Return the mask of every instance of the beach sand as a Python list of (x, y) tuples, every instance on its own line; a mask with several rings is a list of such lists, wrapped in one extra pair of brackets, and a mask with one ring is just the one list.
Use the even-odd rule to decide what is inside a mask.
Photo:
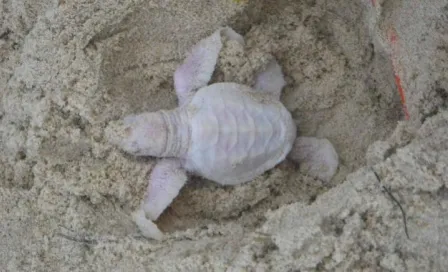
[[(417, 1), (411, 0), (288, 1), (284, 0), (252, 1), (211, 0), (207, 1), (78, 0), (6, 1), (0, 3), (0, 254), (1, 271), (442, 271), (448, 262), (448, 0)], [(192, 46), (221, 26), (230, 26), (245, 37), (244, 48), (228, 41), (221, 52), (213, 82), (228, 81), (251, 84), (257, 71), (272, 55), (279, 61), (288, 82), (280, 99), (292, 113), (301, 135), (329, 138), (341, 158), (338, 173), (328, 185), (301, 174), (298, 167), (286, 161), (251, 182), (239, 186), (225, 187), (193, 176), (157, 223), (167, 235), (161, 242), (143, 238), (130, 216), (142, 200), (155, 159), (129, 156), (107, 143), (104, 131), (109, 122), (134, 113), (173, 108), (177, 105), (172, 75)], [(407, 121), (394, 75), (402, 81), (409, 117)]]

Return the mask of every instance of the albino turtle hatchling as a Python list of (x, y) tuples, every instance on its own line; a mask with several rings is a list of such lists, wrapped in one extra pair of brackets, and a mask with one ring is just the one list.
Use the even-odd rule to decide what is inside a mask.
[(109, 129), (109, 140), (125, 151), (135, 155), (160, 157), (164, 158), (156, 164), (151, 174), (147, 191), (141, 207), (133, 215), (135, 221), (144, 236), (160, 240), (164, 236), (153, 222), (170, 204), (187, 181), (187, 172), (198, 175), (223, 185), (237, 185), (251, 180), (277, 165), (287, 157), (295, 161), (311, 176), (327, 181), (332, 178), (338, 168), (338, 155), (329, 140), (310, 137), (296, 137), (296, 126), (289, 112), (280, 101), (280, 95), (285, 83), (280, 67), (274, 59), (268, 64), (265, 70), (257, 75), (256, 82), (253, 87), (227, 82), (207, 85), (212, 76), (222, 45), (222, 37), (244, 44), (243, 37), (227, 26), (220, 29), (194, 46), (191, 53), (174, 74), (174, 82), (179, 104), (178, 108), (129, 116), (122, 121), (111, 122)]

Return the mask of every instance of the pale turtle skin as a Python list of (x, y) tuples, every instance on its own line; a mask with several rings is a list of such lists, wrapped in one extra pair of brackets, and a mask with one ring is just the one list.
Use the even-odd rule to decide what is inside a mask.
[(252, 87), (230, 82), (207, 85), (212, 76), (222, 45), (222, 37), (244, 44), (243, 37), (227, 26), (220, 29), (194, 46), (191, 53), (174, 74), (174, 81), (179, 103), (179, 108), (128, 116), (122, 121), (110, 124), (108, 131), (110, 141), (125, 151), (134, 155), (164, 158), (157, 163), (151, 173), (147, 192), (140, 209), (132, 215), (143, 235), (149, 238), (162, 239), (163, 235), (154, 222), (170, 204), (187, 181), (188, 173), (200, 176), (223, 185), (238, 185), (252, 180), (283, 161), (287, 156), (294, 161), (309, 175), (328, 182), (336, 172), (338, 165), (338, 155), (329, 140), (310, 137), (296, 137), (297, 128), (291, 114), (280, 101), (280, 95), (285, 83), (281, 69), (274, 58), (256, 78), (256, 83)]

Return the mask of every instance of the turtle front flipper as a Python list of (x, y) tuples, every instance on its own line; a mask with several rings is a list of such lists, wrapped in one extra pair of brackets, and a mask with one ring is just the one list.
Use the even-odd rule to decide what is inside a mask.
[(268, 93), (272, 94), (276, 99), (280, 99), (281, 92), (283, 88), (286, 84), (281, 68), (275, 59), (272, 59), (268, 64), (264, 70), (257, 75), (255, 84), (253, 88), (261, 92)]
[(133, 213), (134, 219), (139, 229), (145, 237), (151, 238), (159, 240), (163, 237), (162, 233), (153, 222), (153, 221), (157, 220), (160, 215), (171, 203), (178, 194), (180, 190), (185, 184), (187, 180), (187, 176), (186, 172), (182, 167), (180, 161), (176, 159), (164, 159), (156, 164), (150, 176), (147, 192), (143, 201), (140, 209)]
[(337, 170), (339, 162), (338, 154), (329, 140), (312, 137), (297, 137), (291, 150), (288, 156), (288, 158), (298, 163), (301, 171), (306, 174), (315, 178), (317, 178), (325, 182), (329, 182), (335, 174)]
[(199, 41), (193, 48), (191, 52), (183, 63), (183, 64), (178, 67), (174, 74), (174, 83), (179, 102), (179, 105), (183, 105), (193, 93), (195, 91), (207, 85), (211, 78), (215, 68), (222, 46), (222, 41), (221, 36), (225, 36), (227, 39), (234, 40), (244, 45), (244, 40), (242, 36), (237, 33), (232, 29), (228, 27), (221, 27), (210, 36)]

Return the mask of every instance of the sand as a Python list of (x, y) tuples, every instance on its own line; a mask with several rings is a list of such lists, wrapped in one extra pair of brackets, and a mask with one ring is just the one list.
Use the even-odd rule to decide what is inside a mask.
[[(421, 1), (369, 0), (330, 1), (318, 0), (290, 1), (243, 1), (219, 0), (203, 1), (82, 0), (36, 1), (29, 0), (0, 2), (0, 91), (0, 266), (3, 271), (443, 271), (448, 265), (448, 2), (444, 0)], [(193, 177), (157, 223), (168, 235), (160, 242), (143, 238), (130, 216), (143, 197), (154, 159), (130, 157), (107, 143), (103, 132), (109, 122), (129, 114), (176, 107), (172, 75), (192, 45), (225, 24), (230, 26), (245, 37), (246, 47), (225, 43), (213, 81), (229, 81), (251, 84), (257, 70), (273, 55), (277, 58), (285, 74), (287, 83), (281, 99), (293, 115), (301, 135), (325, 137), (334, 143), (342, 161), (338, 173), (328, 185), (301, 174), (296, 165), (286, 161), (250, 183), (233, 187), (224, 187), (208, 181)], [(410, 119), (406, 121), (394, 77), (394, 71), (401, 78)], [(397, 201), (405, 213), (406, 224)]]

